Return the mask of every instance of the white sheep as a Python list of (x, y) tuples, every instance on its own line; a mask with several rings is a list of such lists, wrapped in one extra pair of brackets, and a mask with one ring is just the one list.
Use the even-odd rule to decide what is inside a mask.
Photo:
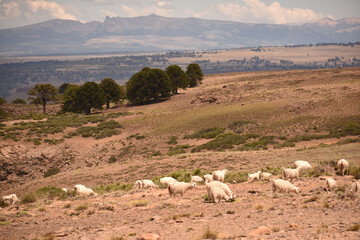
[(205, 174), (204, 177), (205, 182), (206, 182), (209, 183), (207, 182), (213, 181), (213, 177), (212, 174)]
[(223, 189), (219, 187), (214, 186), (210, 188), (209, 197), (209, 198), (212, 202), (216, 203), (217, 198), (218, 200), (219, 204), (223, 198), (225, 201), (229, 201), (230, 199), (229, 197)]
[(4, 202), (5, 203), (9, 205), (16, 204), (14, 203), (20, 202), (16, 195), (17, 194), (11, 194), (7, 196), (3, 196), (2, 199)]
[(301, 167), (295, 169), (287, 168), (283, 168), (283, 179), (285, 180), (290, 179), (291, 183), (293, 179), (297, 179), (299, 182), (299, 178)]
[(271, 180), (272, 184), (272, 191), (274, 194), (277, 190), (279, 192), (283, 192), (287, 193), (292, 192), (299, 193), (299, 188), (294, 185), (290, 182), (286, 180), (280, 179), (274, 179), (276, 180)]
[(137, 180), (135, 183), (133, 188), (136, 189), (142, 189), (143, 188), (143, 184), (142, 180)]
[(187, 190), (192, 189), (196, 185), (195, 183), (178, 182), (174, 183), (169, 184), (168, 189), (168, 191), (171, 198), (173, 196), (175, 199), (176, 195), (176, 194), (180, 194), (182, 198), (183, 196), (183, 195)]
[(302, 170), (305, 169), (311, 169), (312, 167), (310, 163), (306, 161), (300, 160), (298, 160), (294, 162), (294, 168), (299, 168), (300, 166)]
[(220, 182), (224, 182), (225, 176), (225, 174), (229, 171), (226, 169), (222, 169), (224, 170), (218, 170), (214, 171), (212, 175), (214, 181), (215, 180), (220, 181)]
[(204, 183), (206, 184), (206, 188), (208, 193), (208, 197), (210, 197), (210, 191), (212, 187), (217, 187), (222, 188), (225, 192), (227, 196), (228, 200), (234, 200), (236, 196), (235, 195), (231, 190), (227, 184), (217, 181), (212, 181), (208, 183)]
[(360, 183), (355, 181), (354, 181), (351, 186), (350, 189), (350, 193), (354, 196), (359, 193), (360, 193)]
[(169, 185), (170, 183), (174, 183), (178, 181), (172, 177), (164, 177), (160, 179), (160, 183), (161, 183), (165, 185)]
[(62, 188), (62, 192), (63, 191), (67, 193), (68, 191), (68, 189), (66, 188)]
[(260, 171), (258, 171), (258, 172), (250, 174), (248, 172), (248, 181), (251, 181), (249, 180), (254, 181), (255, 179), (259, 180), (260, 178), (260, 176), (262, 172)]
[(327, 177), (326, 180), (326, 190), (329, 191), (333, 191), (336, 187), (336, 181), (332, 178), (331, 177)]
[(93, 189), (88, 188), (83, 185), (79, 184), (78, 184), (74, 186), (76, 193), (81, 196), (90, 196), (92, 195), (97, 196), (99, 195), (92, 190)]
[(203, 179), (200, 177), (196, 175), (195, 176), (191, 176), (191, 182), (199, 183), (203, 182)]
[(142, 188), (160, 188), (155, 184), (154, 184), (152, 180), (145, 179), (140, 181), (142, 181)]
[(270, 181), (270, 180), (274, 178), (274, 176), (270, 173), (266, 172), (262, 172), (260, 178), (266, 180)]
[(340, 172), (343, 177), (346, 171), (347, 173), (348, 171), (349, 165), (348, 161), (344, 159), (340, 159), (337, 164), (339, 172)]

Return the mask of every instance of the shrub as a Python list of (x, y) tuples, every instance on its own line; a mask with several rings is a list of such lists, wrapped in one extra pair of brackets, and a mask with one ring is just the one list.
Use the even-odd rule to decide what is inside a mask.
[(137, 140), (143, 139), (146, 137), (142, 135), (139, 134), (139, 133), (135, 133), (137, 134), (131, 135), (128, 137), (126, 138), (129, 139), (135, 138)]
[(178, 143), (177, 140), (178, 138), (175, 136), (171, 136), (168, 142), (167, 143), (171, 145), (176, 145)]
[(183, 149), (186, 149), (192, 146), (189, 145), (187, 144), (185, 145), (178, 145), (174, 147), (171, 147), (169, 153), (168, 151), (167, 155), (171, 156), (184, 153), (187, 152)]
[(239, 172), (233, 171), (229, 171), (231, 172), (227, 172), (227, 175), (226, 173), (224, 181), (226, 182), (230, 182), (230, 183), (234, 181), (236, 181), (238, 183), (242, 182), (246, 182), (247, 181), (247, 177), (248, 177), (246, 172), (242, 172), (238, 171)]
[(129, 201), (128, 205), (136, 207), (142, 206), (146, 206), (150, 203), (149, 202), (148, 200), (135, 200), (130, 202)]
[(178, 181), (190, 182), (191, 178), (191, 173), (184, 169), (185, 170), (178, 170), (170, 173), (169, 176), (170, 176), (174, 178)]
[(229, 129), (236, 133), (240, 133), (244, 132), (245, 129), (247, 125), (256, 125), (256, 122), (255, 121), (247, 120), (240, 120), (242, 121), (238, 121), (231, 123), (228, 127)]
[(2, 105), (8, 102), (7, 101), (5, 98), (1, 97), (0, 98), (0, 105)]
[(347, 231), (359, 231), (360, 229), (360, 225), (359, 224), (355, 224), (347, 228)]
[(0, 120), (4, 120), (8, 118), (9, 116), (9, 114), (2, 109), (0, 109)]
[(190, 135), (186, 135), (185, 138), (189, 139), (193, 139), (195, 138), (199, 139), (202, 138), (209, 139), (214, 138), (219, 135), (219, 134), (224, 133), (225, 129), (224, 128), (214, 127), (213, 128), (203, 129)]
[(23, 204), (32, 203), (36, 202), (36, 197), (34, 193), (30, 193), (26, 195), (21, 199), (21, 203)]
[(204, 233), (202, 234), (202, 238), (205, 239), (217, 239), (217, 236), (218, 234), (215, 230), (215, 232), (211, 230), (209, 226), (208, 226)]
[(53, 175), (55, 175), (59, 173), (60, 171), (60, 169), (56, 167), (52, 168), (51, 168), (47, 170), (44, 174), (44, 178), (49, 177)]
[(360, 179), (360, 166), (349, 166), (349, 175), (355, 176), (353, 177), (356, 179)]
[(109, 158), (108, 163), (110, 164), (115, 163), (117, 161), (117, 157), (113, 155)]
[(94, 191), (99, 194), (103, 194), (105, 193), (119, 191), (119, 190), (124, 191), (128, 191), (132, 189), (134, 184), (133, 183), (123, 184), (119, 183), (115, 183), (115, 184), (104, 185), (100, 185), (93, 188)]
[(14, 100), (10, 103), (17, 104), (27, 104), (27, 103), (24, 99), (18, 98)]
[(203, 149), (210, 150), (219, 150), (232, 149), (233, 145), (237, 145), (245, 143), (247, 139), (247, 137), (245, 136), (233, 133), (224, 133), (219, 135), (214, 139), (210, 141), (209, 142), (199, 146), (197, 148), (193, 149), (193, 152), (200, 151)]

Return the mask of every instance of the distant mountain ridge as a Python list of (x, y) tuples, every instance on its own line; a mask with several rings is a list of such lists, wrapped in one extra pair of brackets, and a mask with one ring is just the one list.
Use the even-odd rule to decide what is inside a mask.
[(73, 54), (78, 53), (96, 53), (130, 51), (191, 50), (208, 49), (217, 49), (260, 46), (271, 46), (314, 43), (353, 42), (360, 40), (360, 18), (347, 18), (336, 21), (328, 18), (321, 19), (297, 26), (266, 24), (243, 23), (230, 21), (208, 20), (193, 18), (173, 18), (151, 15), (131, 18), (117, 17), (108, 17), (102, 22), (95, 21), (87, 23), (77, 21), (56, 19), (41, 23), (10, 29), (0, 29), (0, 56), (9, 55)]

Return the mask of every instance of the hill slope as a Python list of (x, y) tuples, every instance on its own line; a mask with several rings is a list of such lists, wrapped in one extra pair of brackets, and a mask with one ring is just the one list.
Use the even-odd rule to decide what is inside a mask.
[[(337, 177), (334, 166), (337, 160), (343, 157), (349, 161), (352, 175), (360, 172), (360, 108), (360, 68), (344, 68), (340, 69), (256, 72), (207, 75), (200, 87), (186, 90), (166, 101), (142, 106), (119, 106), (87, 116), (78, 115), (50, 116), (43, 120), (9, 121), (0, 130), (3, 137), (0, 147), (0, 195), (15, 193), (22, 199), (31, 192), (37, 197), (36, 202), (0, 209), (2, 236), (6, 239), (45, 237), (51, 236), (66, 239), (109, 239), (122, 236), (133, 240), (148, 232), (157, 232), (165, 239), (203, 238), (208, 226), (210, 233), (216, 231), (232, 239), (249, 237), (250, 232), (262, 225), (269, 227), (273, 232), (265, 237), (300, 239), (308, 238), (355, 239), (359, 233), (347, 229), (356, 229), (359, 199), (349, 195), (349, 188), (354, 176)], [(213, 204), (204, 201), (205, 189), (203, 185), (186, 193), (182, 199), (170, 199), (166, 189), (130, 190), (136, 179), (153, 179), (157, 184), (160, 176), (171, 176), (188, 181), (191, 174), (202, 174), (224, 168), (230, 169), (226, 181), (237, 195), (236, 202)], [(314, 167), (313, 171), (303, 173), (299, 181), (293, 183), (301, 188), (301, 194), (271, 194), (271, 183), (265, 181), (245, 183), (247, 172), (268, 171), (280, 177), (282, 167), (291, 167), (293, 162), (300, 159), (309, 161)], [(37, 190), (49, 186), (73, 188), (78, 183), (94, 188), (101, 196), (90, 198), (68, 196), (64, 201), (53, 197), (56, 192), (48, 188)], [(99, 121), (106, 121), (114, 120), (123, 126), (118, 134), (103, 138), (89, 137), (84, 131), (73, 134), (83, 126), (99, 127)], [(334, 177), (338, 183), (337, 191), (330, 193), (323, 192), (324, 181), (317, 177), (326, 174)], [(201, 136), (200, 130), (208, 129), (208, 136)], [(48, 171), (56, 168), (60, 169), (59, 173)], [(6, 105), (10, 110), (13, 105)]]

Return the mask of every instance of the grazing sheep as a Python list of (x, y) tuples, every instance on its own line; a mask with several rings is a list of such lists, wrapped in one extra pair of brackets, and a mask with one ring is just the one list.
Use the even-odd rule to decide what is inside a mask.
[(298, 168), (300, 167), (302, 169), (311, 169), (312, 167), (309, 162), (301, 160), (298, 160), (294, 162), (294, 168)]
[(74, 186), (76, 193), (81, 196), (90, 196), (92, 195), (97, 196), (99, 195), (92, 190), (93, 189), (88, 188), (83, 185), (79, 184), (78, 184)]
[(205, 182), (206, 182), (209, 183), (207, 182), (213, 181), (213, 177), (212, 174), (205, 174), (204, 177)]
[(224, 189), (219, 187), (214, 186), (210, 188), (209, 198), (212, 202), (216, 203), (217, 198), (219, 203), (220, 203), (223, 198), (225, 201), (229, 201), (230, 200), (229, 196), (225, 193)]
[(329, 177), (327, 177), (326, 180), (326, 191), (333, 191), (336, 187), (336, 182), (333, 178)]
[(206, 188), (208, 193), (209, 198), (210, 196), (210, 191), (212, 187), (217, 187), (222, 188), (225, 192), (227, 196), (228, 200), (234, 200), (235, 198), (235, 194), (232, 192), (227, 184), (217, 181), (212, 181), (208, 183), (204, 183), (206, 184)]
[(63, 188), (61, 189), (65, 192), (68, 192), (68, 189), (67, 188)]
[(201, 177), (200, 177), (196, 175), (195, 176), (191, 176), (191, 182), (199, 183), (204, 181), (203, 180)]
[(169, 184), (177, 182), (177, 180), (172, 177), (164, 177), (160, 179), (160, 183), (164, 184), (165, 185), (169, 185)]
[(220, 170), (214, 171), (212, 175), (214, 181), (215, 180), (220, 181), (220, 182), (224, 182), (225, 176), (225, 174), (229, 171), (226, 169), (222, 169), (224, 170)]
[(339, 172), (340, 172), (343, 177), (345, 174), (345, 172), (348, 172), (349, 165), (348, 161), (344, 159), (340, 159), (337, 164)]
[(274, 176), (270, 173), (266, 172), (262, 172), (260, 178), (266, 180), (270, 181), (270, 180), (274, 178)]
[(170, 184), (169, 183), (168, 190), (170, 197), (172, 197), (172, 195), (175, 199), (176, 195), (176, 194), (180, 194), (182, 198), (183, 196), (183, 195), (187, 190), (192, 189), (196, 185), (195, 183), (178, 182)]
[(136, 189), (142, 189), (143, 187), (143, 182), (141, 180), (137, 180), (135, 183), (133, 188)]
[(248, 181), (251, 181), (249, 180), (254, 181), (255, 179), (259, 180), (260, 178), (260, 176), (262, 172), (260, 171), (258, 171), (258, 172), (250, 174), (248, 172)]
[(284, 173), (283, 171), (283, 179), (285, 180), (290, 179), (291, 183), (293, 179), (297, 179), (299, 182), (299, 176), (301, 168), (302, 167), (300, 167), (295, 169), (285, 168), (287, 169), (283, 168)]
[(155, 184), (154, 184), (152, 180), (145, 179), (140, 181), (142, 181), (142, 188), (150, 188), (154, 187), (155, 188), (160, 188)]
[(6, 204), (11, 205), (17, 203), (15, 202), (19, 202), (19, 200), (16, 195), (17, 194), (11, 194), (7, 196), (3, 196), (2, 199)]
[(295, 186), (290, 182), (286, 180), (280, 179), (274, 179), (276, 180), (271, 180), (272, 184), (272, 191), (274, 194), (277, 190), (279, 192), (283, 192), (287, 193), (292, 192), (299, 193), (299, 188)]
[(354, 196), (359, 193), (360, 193), (360, 183), (355, 181), (354, 181), (351, 186), (350, 189), (350, 193)]

